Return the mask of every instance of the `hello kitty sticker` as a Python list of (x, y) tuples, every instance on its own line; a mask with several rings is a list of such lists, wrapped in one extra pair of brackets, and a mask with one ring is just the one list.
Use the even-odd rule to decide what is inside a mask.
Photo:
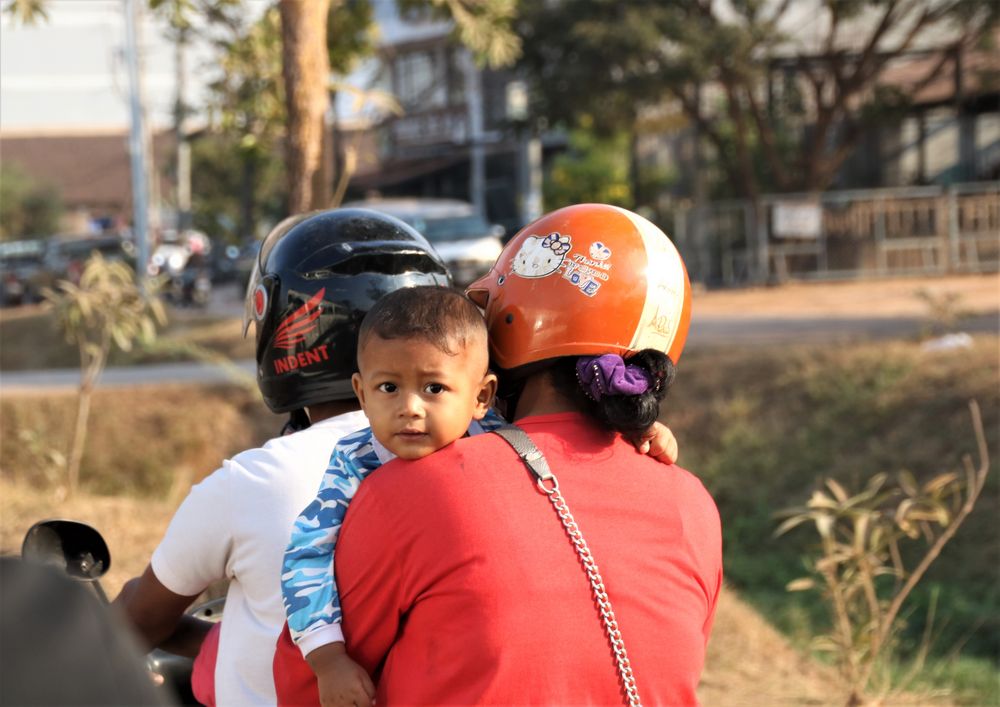
[[(571, 236), (553, 232), (544, 236), (528, 236), (522, 244), (512, 261), (510, 274), (528, 278), (542, 278), (561, 271), (560, 276), (587, 296), (593, 297), (598, 291), (603, 283), (608, 281), (612, 265), (609, 261), (612, 255), (612, 250), (600, 241), (593, 242), (587, 251), (589, 256), (582, 253), (570, 253), (572, 242)], [(501, 278), (498, 282), (502, 285), (505, 278)]]
[(555, 232), (542, 237), (530, 236), (525, 239), (512, 262), (512, 273), (527, 278), (538, 278), (545, 277), (557, 271), (564, 261), (565, 255), (569, 252), (571, 245), (571, 238)]

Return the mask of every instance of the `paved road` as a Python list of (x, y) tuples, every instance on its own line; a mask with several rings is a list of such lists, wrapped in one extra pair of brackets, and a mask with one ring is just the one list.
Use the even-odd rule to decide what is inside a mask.
[[(130, 367), (110, 367), (103, 372), (97, 387), (107, 388), (169, 383), (194, 384), (253, 381), (255, 374), (255, 363), (251, 360), (234, 362), (232, 367), (205, 363), (178, 363), (146, 365)], [(55, 369), (57, 370), (34, 371), (0, 372), (0, 388), (4, 393), (37, 390), (75, 389), (79, 385), (80, 373), (79, 369)]]
[[(813, 318), (730, 316), (698, 316), (693, 320), (688, 347), (693, 348), (732, 346), (752, 346), (798, 342), (818, 343), (850, 340), (910, 337), (918, 335), (925, 323), (924, 319), (904, 317), (821, 317)], [(175, 363), (106, 369), (100, 381), (99, 387), (114, 387), (169, 383), (188, 384), (219, 383), (237, 381), (251, 382), (255, 374), (254, 361), (244, 360), (227, 367), (205, 363)], [(42, 389), (72, 389), (78, 385), (80, 371), (73, 369), (44, 371), (0, 372), (0, 389), (4, 392), (20, 392)], [(971, 318), (963, 322), (963, 330), (972, 333), (1000, 334), (1000, 316), (994, 313)]]
[[(692, 320), (688, 347), (717, 347), (731, 345), (766, 345), (776, 343), (819, 343), (833, 341), (916, 337), (921, 334), (926, 325), (926, 319), (913, 317), (816, 317), (810, 318), (742, 316), (738, 317), (706, 316)], [(982, 333), (1000, 334), (1000, 314), (992, 313), (971, 317), (963, 321), (961, 329), (971, 334)]]

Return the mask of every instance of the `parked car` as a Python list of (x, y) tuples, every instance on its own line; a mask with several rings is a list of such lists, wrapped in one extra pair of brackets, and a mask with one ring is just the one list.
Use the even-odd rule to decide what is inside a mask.
[(0, 306), (8, 306), (32, 303), (38, 301), (40, 295), (33, 283), (42, 267), (45, 251), (45, 241), (40, 239), (0, 242)]
[(30, 286), (33, 292), (40, 292), (43, 287), (54, 288), (58, 281), (63, 280), (78, 283), (87, 260), (95, 253), (99, 253), (107, 260), (125, 262), (134, 268), (135, 262), (135, 248), (132, 243), (117, 236), (54, 236), (44, 239), (45, 249), (42, 266), (30, 280)]
[(385, 198), (348, 202), (343, 207), (367, 208), (380, 211), (400, 219), (413, 227), (428, 239), (449, 268), (456, 285), (464, 287), (488, 271), (502, 250), (504, 231), (502, 226), (488, 223), (470, 203), (458, 200), (423, 198)]

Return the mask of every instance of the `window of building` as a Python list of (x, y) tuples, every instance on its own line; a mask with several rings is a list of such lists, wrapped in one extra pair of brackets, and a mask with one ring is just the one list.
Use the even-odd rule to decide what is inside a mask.
[(397, 96), (404, 107), (412, 107), (420, 105), (426, 105), (431, 98), (431, 94), (435, 84), (435, 77), (433, 57), (431, 53), (426, 51), (418, 51), (401, 55), (396, 60)]

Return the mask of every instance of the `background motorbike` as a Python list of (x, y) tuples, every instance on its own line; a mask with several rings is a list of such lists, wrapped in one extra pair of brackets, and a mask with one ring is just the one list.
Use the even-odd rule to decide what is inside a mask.
[(212, 275), (210, 265), (205, 254), (201, 251), (191, 252), (188, 248), (175, 244), (161, 244), (152, 256), (146, 271), (150, 277), (159, 277), (164, 280), (163, 293), (166, 299), (175, 306), (205, 307), (209, 303), (212, 290)]
[[(99, 579), (110, 569), (111, 557), (106, 542), (96, 529), (85, 523), (62, 519), (50, 519), (38, 522), (27, 531), (22, 546), (22, 558), (54, 566), (71, 578), (90, 586), (102, 602), (109, 603)], [(147, 668), (161, 688), (167, 690), (184, 705), (197, 705), (191, 687), (192, 659), (154, 648), (146, 657)], [(220, 598), (192, 606), (186, 613), (197, 618), (215, 622), (222, 620), (225, 598)]]

